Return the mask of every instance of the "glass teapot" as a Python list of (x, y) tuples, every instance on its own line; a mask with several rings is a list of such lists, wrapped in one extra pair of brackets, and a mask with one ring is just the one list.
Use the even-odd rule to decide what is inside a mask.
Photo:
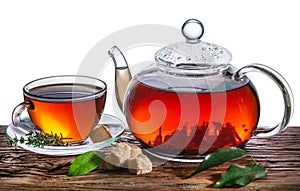
[[(204, 31), (202, 23), (194, 18), (185, 22), (182, 27), (182, 32), (187, 42), (180, 42), (161, 48), (155, 55), (155, 62), (154, 67), (143, 70), (132, 78), (125, 57), (115, 45), (109, 52), (115, 64), (116, 70), (116, 82), (115, 89), (117, 100), (125, 115), (128, 125), (133, 134), (140, 142), (147, 152), (162, 159), (177, 161), (201, 161), (207, 153), (226, 147), (242, 147), (249, 141), (252, 136), (271, 136), (282, 132), (287, 126), (292, 116), (293, 110), (293, 99), (292, 92), (287, 82), (280, 74), (269, 67), (259, 64), (253, 64), (237, 69), (230, 64), (232, 56), (228, 50), (218, 45), (200, 41)], [(284, 114), (282, 120), (274, 127), (257, 127), (260, 114), (260, 104), (256, 88), (245, 74), (252, 71), (263, 73), (272, 79), (280, 88), (284, 101)]]

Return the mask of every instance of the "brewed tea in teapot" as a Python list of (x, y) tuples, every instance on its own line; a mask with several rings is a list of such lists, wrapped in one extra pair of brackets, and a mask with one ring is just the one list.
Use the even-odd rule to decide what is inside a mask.
[[(256, 91), (249, 79), (237, 87), (223, 91), (209, 92), (190, 92), (184, 89), (180, 91), (165, 90), (161, 88), (149, 86), (139, 81), (135, 84), (134, 90), (127, 95), (125, 113), (130, 113), (131, 117), (127, 119), (131, 129), (136, 138), (138, 138), (143, 145), (147, 147), (156, 147), (162, 145), (161, 152), (169, 152), (175, 149), (181, 151), (180, 153), (188, 155), (202, 153), (215, 150), (219, 148), (233, 146), (240, 146), (247, 142), (255, 131), (259, 116), (259, 104)], [(218, 109), (225, 114), (211, 116), (216, 112), (211, 110)], [(161, 114), (165, 114), (163, 120)], [(161, 124), (155, 126), (152, 124)], [(212, 108), (215, 103), (216, 107)], [(152, 131), (147, 131), (152, 128)]]

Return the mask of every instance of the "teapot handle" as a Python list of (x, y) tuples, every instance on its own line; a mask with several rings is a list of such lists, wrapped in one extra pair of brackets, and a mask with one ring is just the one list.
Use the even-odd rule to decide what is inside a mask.
[(281, 91), (284, 101), (284, 114), (282, 120), (276, 126), (272, 127), (258, 127), (257, 130), (256, 135), (260, 137), (266, 137), (275, 135), (285, 130), (286, 129), (288, 124), (292, 117), (294, 109), (294, 102), (292, 90), (287, 82), (283, 77), (283, 76), (276, 71), (269, 67), (261, 64), (255, 64), (257, 63), (249, 65), (243, 67), (236, 71), (234, 75), (233, 74), (234, 79), (238, 81), (249, 72), (259, 72), (264, 74), (271, 78), (278, 86)]

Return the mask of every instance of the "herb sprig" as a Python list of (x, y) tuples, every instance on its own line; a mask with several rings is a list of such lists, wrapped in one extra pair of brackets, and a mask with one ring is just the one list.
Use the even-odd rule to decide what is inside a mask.
[(68, 144), (69, 143), (64, 143), (63, 140), (68, 139), (63, 137), (62, 134), (58, 135), (55, 133), (54, 135), (51, 131), (51, 134), (46, 133), (42, 132), (34, 131), (30, 131), (26, 136), (27, 139), (25, 139), (22, 135), (19, 139), (16, 137), (13, 138), (9, 137), (7, 143), (10, 146), (17, 146), (17, 143), (21, 143), (21, 144), (25, 143), (26, 145), (30, 145), (34, 147), (37, 147), (42, 148), (45, 146), (67, 146)]

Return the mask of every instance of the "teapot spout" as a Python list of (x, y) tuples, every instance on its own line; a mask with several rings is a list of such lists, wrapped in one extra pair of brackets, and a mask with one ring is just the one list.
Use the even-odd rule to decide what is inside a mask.
[(114, 63), (115, 67), (115, 91), (116, 97), (118, 104), (119, 108), (123, 111), (123, 106), (125, 93), (128, 85), (130, 81), (132, 78), (127, 62), (123, 54), (117, 46), (113, 46), (108, 52), (108, 53), (111, 57)]

